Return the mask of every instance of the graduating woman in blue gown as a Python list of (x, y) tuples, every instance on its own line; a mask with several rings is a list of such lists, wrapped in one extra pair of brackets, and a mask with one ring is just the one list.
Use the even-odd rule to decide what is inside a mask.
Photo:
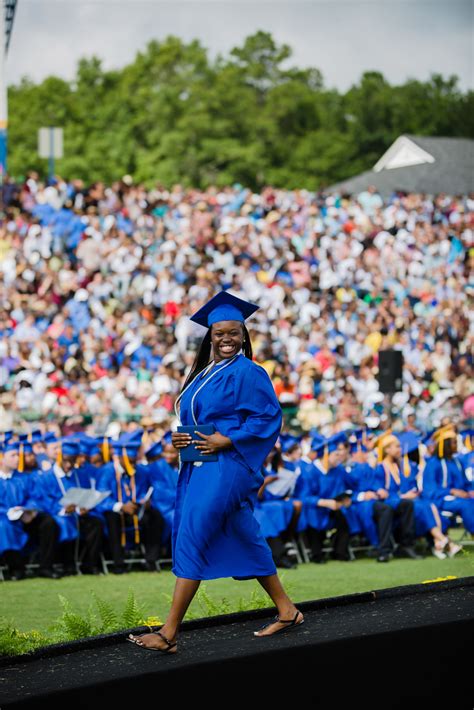
[[(244, 322), (258, 307), (223, 291), (212, 298), (191, 319), (208, 327), (194, 364), (175, 405), (179, 405), (179, 416), (182, 425), (197, 425), (196, 447), (204, 454), (218, 454), (218, 461), (183, 462), (180, 467), (176, 496), (172, 535), (172, 570), (177, 577), (171, 610), (160, 632), (138, 636), (130, 635), (128, 639), (144, 647), (174, 652), (179, 625), (202, 580), (229, 577), (239, 580), (256, 578), (273, 600), (278, 610), (275, 620), (254, 633), (259, 636), (266, 636), (303, 623), (303, 615), (289, 599), (280, 582), (271, 552), (253, 512), (258, 491), (263, 481), (262, 466), (278, 438), (282, 422), (281, 408), (267, 372), (253, 361), (249, 335)], [(173, 432), (172, 443), (178, 450), (189, 444), (192, 439), (189, 434)], [(208, 436), (199, 432), (199, 424), (214, 424), (216, 431)], [(213, 360), (208, 362), (212, 345)]]

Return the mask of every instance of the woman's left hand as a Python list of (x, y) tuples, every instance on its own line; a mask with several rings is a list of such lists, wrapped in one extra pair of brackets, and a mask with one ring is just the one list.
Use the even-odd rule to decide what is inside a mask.
[(205, 441), (198, 439), (192, 442), (196, 444), (196, 448), (203, 454), (212, 454), (229, 447), (233, 445), (231, 439), (217, 432), (207, 435), (196, 430), (196, 434), (197, 434), (205, 439)]

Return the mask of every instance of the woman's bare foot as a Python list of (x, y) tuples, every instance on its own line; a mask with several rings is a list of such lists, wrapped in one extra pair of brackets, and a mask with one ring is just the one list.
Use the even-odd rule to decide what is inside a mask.
[[(139, 645), (147, 647), (157, 648), (165, 650), (169, 648), (169, 653), (174, 653), (177, 649), (177, 645), (170, 649), (169, 646), (163, 638), (155, 632), (152, 632), (139, 635), (129, 634), (129, 638), (135, 641)], [(178, 634), (171, 636), (160, 628), (160, 632), (171, 642), (174, 643)]]
[[(278, 621), (270, 623), (264, 630), (254, 632), (254, 635), (259, 636), (263, 636), (272, 635), (283, 628), (291, 625), (289, 624)], [(293, 607), (292, 609), (288, 610), (283, 613), (279, 613), (279, 616), (284, 619), (293, 619), (298, 611), (298, 614), (295, 621), (295, 625), (298, 625), (302, 623), (304, 619), (302, 612)]]

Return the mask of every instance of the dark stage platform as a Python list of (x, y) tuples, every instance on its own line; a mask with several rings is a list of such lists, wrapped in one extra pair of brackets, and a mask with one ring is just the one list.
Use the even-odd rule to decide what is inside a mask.
[(172, 655), (141, 649), (124, 640), (129, 631), (137, 633), (149, 631), (143, 627), (91, 639), (48, 647), (28, 656), (0, 659), (0, 707), (63, 707), (70, 703), (87, 703), (89, 707), (160, 707), (166, 702), (172, 709), (184, 701), (198, 702), (205, 707), (226, 707), (230, 703), (249, 708), (258, 702), (275, 703), (276, 708), (291, 701), (293, 707), (350, 707), (362, 701), (364, 708), (449, 708), (455, 710), (473, 709), (474, 704), (473, 657), (474, 635), (474, 576), (454, 580), (413, 585), (298, 603), (305, 616), (305, 623), (300, 627), (270, 638), (257, 638), (251, 633), (277, 612), (273, 608), (184, 622), (178, 640), (178, 652)]

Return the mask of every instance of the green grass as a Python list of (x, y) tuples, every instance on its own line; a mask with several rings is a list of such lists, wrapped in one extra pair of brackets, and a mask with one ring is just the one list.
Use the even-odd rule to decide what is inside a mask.
[[(130, 588), (148, 616), (159, 617), (161, 624), (166, 617), (176, 578), (172, 572), (165, 569), (160, 573), (133, 572), (123, 575), (65, 577), (57, 580), (36, 578), (0, 583), (0, 606), (3, 615), (19, 630), (47, 632), (49, 626), (61, 616), (62, 610), (59, 594), (67, 598), (74, 610), (84, 614), (93, 602), (91, 591), (110, 603), (118, 613), (122, 611)], [(311, 563), (301, 564), (294, 570), (279, 569), (279, 577), (292, 600), (297, 602), (422, 582), (448, 576), (462, 577), (474, 575), (474, 546), (466, 546), (454, 558), (443, 560), (428, 556), (421, 560), (393, 559), (387, 563), (379, 563), (373, 559), (361, 557), (352, 562), (328, 561), (324, 566)], [(230, 578), (203, 581), (200, 586), (218, 606), (223, 597), (227, 600), (231, 611), (239, 609), (239, 598), (248, 600), (253, 592), (264, 592), (256, 580), (237, 581)], [(209, 608), (195, 597), (188, 609), (195, 618), (209, 615)], [(450, 536), (457, 540), (463, 531), (455, 529)], [(268, 607), (274, 606), (268, 596)]]

